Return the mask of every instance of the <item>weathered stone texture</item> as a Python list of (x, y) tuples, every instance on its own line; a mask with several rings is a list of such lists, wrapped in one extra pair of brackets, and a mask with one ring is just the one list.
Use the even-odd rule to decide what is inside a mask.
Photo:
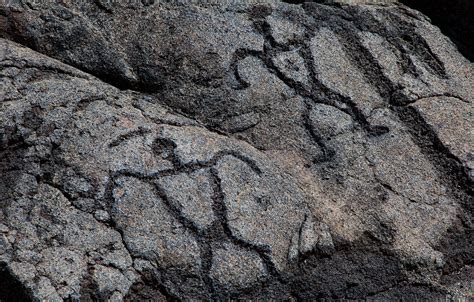
[(474, 73), (471, 64), (459, 54), (453, 44), (421, 14), (400, 4), (368, 5), (293, 5), (281, 2), (184, 4), (143, 1), (113, 3), (106, 1), (13, 1), (0, 5), (0, 14), (5, 23), (0, 41), (0, 299), (12, 298), (1, 283), (18, 288), (19, 296), (37, 300), (90, 299), (128, 300), (317, 299), (432, 300), (473, 298), (473, 130)]

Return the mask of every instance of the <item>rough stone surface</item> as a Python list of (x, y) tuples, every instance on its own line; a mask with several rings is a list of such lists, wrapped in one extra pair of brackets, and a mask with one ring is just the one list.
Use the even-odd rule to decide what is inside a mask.
[(256, 252), (248, 251), (236, 245), (225, 244), (222, 248), (213, 249), (213, 255), (212, 266), (210, 272), (211, 277), (222, 286), (233, 287), (238, 289), (247, 286), (252, 286), (260, 280), (258, 279), (264, 279), (266, 273), (263, 261)]
[(0, 43), (0, 301), (108, 300), (112, 301), (163, 300), (390, 300), (466, 301), (474, 298), (473, 193), (473, 123), (474, 75), (472, 64), (460, 55), (452, 43), (422, 14), (392, 1), (371, 5), (309, 3), (298, 5), (274, 1), (186, 4), (149, 1), (22, 1), (0, 3), (1, 38)]
[(419, 0), (415, 1), (409, 0), (401, 0), (400, 2), (410, 6), (420, 11), (428, 16), (436, 26), (439, 26), (443, 33), (449, 37), (457, 46), (461, 53), (472, 62), (474, 61), (474, 22), (472, 22), (472, 17), (474, 14), (474, 2), (467, 0), (454, 0), (450, 1), (436, 0)]

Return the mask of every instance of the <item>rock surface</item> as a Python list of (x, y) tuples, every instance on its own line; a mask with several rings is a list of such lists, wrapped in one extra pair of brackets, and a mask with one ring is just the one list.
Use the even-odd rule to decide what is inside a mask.
[(401, 2), (418, 10), (427, 15), (437, 27), (438, 25), (443, 33), (449, 37), (457, 46), (462, 54), (472, 62), (474, 61), (474, 22), (472, 22), (472, 17), (474, 14), (474, 2), (469, 0), (453, 0), (449, 1), (437, 0), (419, 0), (415, 1), (411, 0), (401, 0)]
[[(0, 300), (108, 300), (271, 299), (466, 300), (474, 298), (473, 193), (474, 174), (473, 131), (474, 72), (472, 66), (425, 16), (400, 4), (358, 5), (291, 4), (278, 2), (183, 5), (150, 1), (113, 3), (109, 1), (24, 1), (0, 4), (3, 25), (0, 54)], [(18, 292), (13, 295), (4, 284)]]

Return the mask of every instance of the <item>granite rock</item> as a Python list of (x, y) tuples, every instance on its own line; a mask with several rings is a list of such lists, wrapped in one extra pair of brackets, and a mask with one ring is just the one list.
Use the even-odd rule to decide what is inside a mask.
[(229, 299), (296, 300), (468, 300), (473, 298), (473, 124), (474, 68), (424, 15), (392, 0), (379, 4), (292, 4), (274, 1), (181, 4), (156, 1), (22, 1), (0, 3), (1, 36), (0, 41), (0, 300), (113, 300), (225, 300)]

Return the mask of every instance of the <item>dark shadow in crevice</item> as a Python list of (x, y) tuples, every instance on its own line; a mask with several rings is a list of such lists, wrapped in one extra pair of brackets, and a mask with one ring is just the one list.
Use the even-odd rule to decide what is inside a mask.
[(8, 270), (5, 264), (0, 263), (0, 301), (16, 301), (14, 302), (33, 301), (29, 296), (27, 291), (19, 281), (14, 278)]
[(404, 4), (414, 9), (418, 10), (429, 17), (434, 25), (438, 26), (444, 34), (448, 36), (457, 46), (460, 52), (468, 59), (474, 62), (474, 24), (473, 20), (474, 16), (474, 1), (470, 0), (453, 0), (449, 1), (443, 0), (399, 0)]

